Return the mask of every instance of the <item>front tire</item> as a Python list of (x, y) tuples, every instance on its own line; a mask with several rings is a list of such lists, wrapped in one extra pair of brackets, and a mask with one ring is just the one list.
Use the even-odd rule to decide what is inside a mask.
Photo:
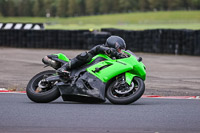
[(145, 86), (144, 82), (141, 78), (137, 77), (134, 77), (134, 78), (131, 85), (134, 86), (131, 91), (127, 91), (127, 93), (119, 94), (118, 92), (120, 91), (116, 90), (119, 88), (115, 88), (114, 85), (116, 84), (117, 80), (113, 81), (108, 88), (106, 92), (106, 95), (109, 101), (114, 104), (128, 104), (132, 103), (136, 101), (143, 95), (145, 90)]
[(56, 99), (60, 96), (60, 93), (56, 86), (53, 86), (53, 85), (44, 89), (47, 89), (44, 91), (38, 91), (38, 87), (40, 89), (38, 85), (41, 80), (46, 76), (50, 76), (56, 73), (55, 72), (54, 70), (46, 70), (48, 71), (44, 71), (39, 73), (32, 78), (29, 82), (27, 86), (26, 91), (28, 98), (33, 101), (39, 103), (47, 103), (52, 101)]

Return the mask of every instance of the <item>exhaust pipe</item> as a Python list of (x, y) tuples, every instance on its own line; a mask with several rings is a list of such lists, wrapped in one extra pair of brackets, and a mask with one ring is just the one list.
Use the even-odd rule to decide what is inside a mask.
[(59, 65), (57, 61), (56, 63), (56, 61), (49, 58), (47, 57), (49, 56), (45, 56), (42, 60), (42, 61), (45, 65), (50, 66), (56, 69), (57, 67), (58, 69), (58, 65)]

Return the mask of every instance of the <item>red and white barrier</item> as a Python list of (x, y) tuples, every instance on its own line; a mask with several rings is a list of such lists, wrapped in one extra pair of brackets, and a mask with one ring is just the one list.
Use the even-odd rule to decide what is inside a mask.
[(25, 91), (16, 91), (8, 90), (4, 88), (0, 88), (0, 93), (18, 93), (25, 94), (27, 92)]
[(146, 98), (157, 98), (170, 99), (200, 99), (200, 96), (166, 96), (152, 95), (144, 95), (141, 97)]

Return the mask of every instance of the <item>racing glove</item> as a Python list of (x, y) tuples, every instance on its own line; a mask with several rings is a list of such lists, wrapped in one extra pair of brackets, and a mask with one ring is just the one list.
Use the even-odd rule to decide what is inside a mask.
[(117, 50), (113, 48), (109, 48), (109, 49), (105, 51), (106, 54), (111, 57), (116, 57), (118, 59), (126, 57), (126, 56), (121, 53), (117, 52)]

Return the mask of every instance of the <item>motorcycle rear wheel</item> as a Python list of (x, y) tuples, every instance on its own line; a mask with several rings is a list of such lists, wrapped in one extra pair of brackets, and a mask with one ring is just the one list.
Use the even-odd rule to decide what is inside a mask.
[(46, 70), (48, 71), (44, 71), (39, 73), (32, 78), (29, 82), (26, 89), (26, 92), (29, 99), (37, 103), (47, 103), (52, 101), (56, 99), (60, 96), (60, 92), (59, 91), (56, 87), (52, 85), (51, 87), (47, 88), (46, 87), (46, 91), (41, 91), (37, 90), (40, 89), (38, 85), (40, 81), (45, 77), (43, 76), (50, 76), (56, 73), (55, 72), (54, 70)]
[(115, 83), (117, 82), (116, 80), (111, 83), (106, 92), (106, 96), (111, 103), (116, 104), (130, 104), (138, 100), (143, 94), (145, 90), (145, 86), (144, 82), (141, 78), (137, 77), (134, 77), (134, 78), (131, 85), (132, 85), (135, 87), (131, 90), (133, 91), (127, 91), (127, 93), (125, 94), (118, 94), (116, 90), (117, 88), (114, 87)]

